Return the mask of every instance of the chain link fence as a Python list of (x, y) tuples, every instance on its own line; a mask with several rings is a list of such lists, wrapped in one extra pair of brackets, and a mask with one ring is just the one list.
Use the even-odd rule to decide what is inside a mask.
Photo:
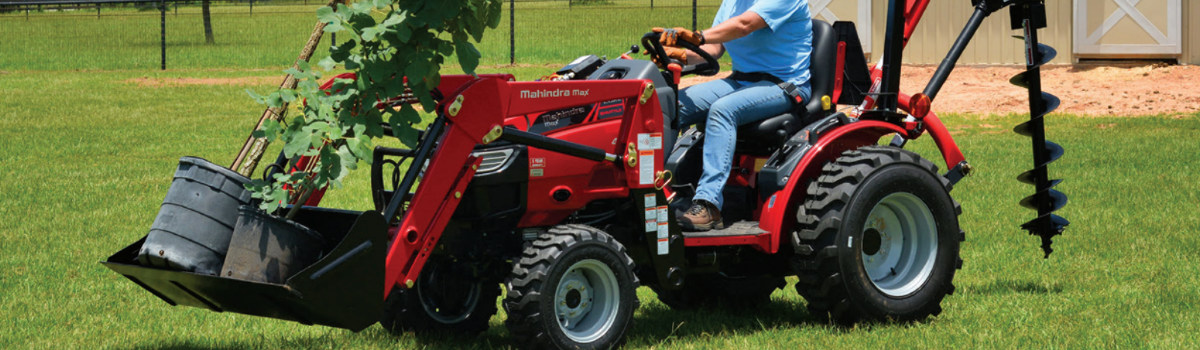
[[(0, 0), (0, 53), (0, 70), (140, 69), (159, 68), (162, 50), (165, 45), (166, 67), (174, 69), (207, 68), (273, 68), (290, 65), (316, 24), (315, 10), (327, 2), (314, 0), (212, 1), (210, 7), (214, 43), (206, 43), (200, 1), (178, 1), (126, 3), (96, 2), (60, 4)], [(708, 27), (721, 0), (507, 0), (499, 27), (488, 31), (478, 46), (484, 65), (528, 64), (532, 65), (565, 63), (578, 56), (592, 54), (614, 57), (627, 51), (652, 27)], [(325, 34), (313, 60), (320, 59), (327, 51), (333, 37)], [(164, 3), (167, 11), (159, 12)]]

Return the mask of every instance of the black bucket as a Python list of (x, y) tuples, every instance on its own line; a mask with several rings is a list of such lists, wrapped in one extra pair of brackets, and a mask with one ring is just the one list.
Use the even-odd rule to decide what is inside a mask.
[(321, 234), (298, 223), (272, 216), (252, 206), (242, 206), (239, 210), (238, 219), (228, 246), (228, 253), (225, 258), (221, 276), (241, 280), (281, 284), (294, 274), (304, 269), (321, 258), (327, 244)]
[[(388, 225), (382, 216), (376, 211), (357, 212), (304, 206), (295, 217), (296, 221), (321, 233), (327, 242), (336, 242), (321, 259), (294, 274), (282, 284), (266, 283), (145, 266), (137, 262), (137, 255), (146, 238), (133, 242), (101, 263), (169, 304), (207, 309), (218, 312), (240, 313), (293, 321), (305, 324), (319, 324), (359, 331), (377, 323), (384, 309), (383, 303), (385, 259), (388, 249)], [(230, 250), (233, 257), (236, 250)]]
[(180, 161), (171, 186), (147, 237), (138, 254), (138, 262), (143, 265), (213, 275), (220, 273), (234, 227), (238, 219), (238, 207), (252, 204), (251, 195), (244, 187), (251, 180), (231, 170), (196, 157), (182, 157)]

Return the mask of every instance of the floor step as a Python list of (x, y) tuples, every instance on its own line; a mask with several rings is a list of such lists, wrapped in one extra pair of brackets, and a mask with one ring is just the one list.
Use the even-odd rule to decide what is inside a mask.
[(759, 228), (759, 222), (755, 221), (739, 221), (719, 230), (712, 230), (701, 232), (684, 232), (683, 235), (688, 238), (726, 237), (739, 236), (756, 236), (768, 232)]

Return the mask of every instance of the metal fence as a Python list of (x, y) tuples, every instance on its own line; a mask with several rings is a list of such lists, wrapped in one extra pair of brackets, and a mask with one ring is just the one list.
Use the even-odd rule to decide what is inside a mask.
[[(0, 0), (0, 53), (0, 70), (90, 69), (189, 68), (241, 67), (252, 68), (286, 66), (293, 60), (316, 23), (315, 10), (327, 2), (319, 0), (212, 0), (210, 8), (217, 44), (207, 46), (202, 40), (200, 0)], [(620, 55), (652, 26), (708, 27), (720, 0), (507, 0), (499, 28), (488, 31), (478, 48), (484, 56), (481, 62), (488, 65), (561, 63), (583, 54)], [(317, 54), (318, 58), (335, 38), (326, 35)], [(23, 52), (15, 56), (8, 52)]]

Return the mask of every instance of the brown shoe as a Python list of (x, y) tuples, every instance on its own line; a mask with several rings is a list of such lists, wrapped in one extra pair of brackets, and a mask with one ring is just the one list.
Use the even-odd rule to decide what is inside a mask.
[(714, 229), (719, 229), (723, 226), (720, 211), (712, 204), (703, 200), (695, 200), (690, 208), (678, 220), (681, 226), (684, 231), (706, 231)]

